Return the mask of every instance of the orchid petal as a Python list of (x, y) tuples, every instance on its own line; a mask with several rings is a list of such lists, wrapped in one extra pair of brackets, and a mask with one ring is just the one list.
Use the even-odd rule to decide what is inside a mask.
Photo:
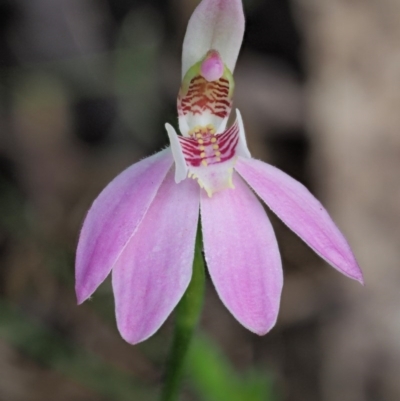
[(239, 129), (239, 140), (238, 145), (236, 151), (238, 155), (247, 158), (251, 158), (251, 155), (249, 150), (247, 144), (244, 126), (243, 120), (240, 111), (236, 108), (237, 122)]
[(78, 245), (76, 259), (76, 292), (79, 304), (84, 302), (106, 278), (127, 243), (141, 222), (173, 162), (171, 151), (167, 149), (141, 161), (131, 166), (115, 178), (100, 194), (94, 202), (88, 213), (82, 228)]
[(169, 137), (172, 152), (175, 163), (175, 183), (179, 183), (186, 178), (187, 178), (188, 170), (182, 149), (179, 140), (178, 135), (175, 130), (168, 122), (165, 126)]
[(270, 222), (262, 206), (253, 193), (236, 172), (234, 178), (235, 189), (216, 192), (211, 199), (203, 192), (201, 198), (201, 217), (206, 261), (210, 274), (221, 300), (238, 321), (248, 329), (260, 335), (267, 333), (275, 324), (278, 312), (283, 281), (280, 255), (276, 239)]
[(183, 45), (182, 69), (182, 77), (184, 77), (188, 69), (205, 57), (209, 50), (214, 50), (218, 51), (225, 65), (233, 72), (240, 49), (243, 38), (245, 24), (244, 19), (242, 0), (202, 0), (190, 18)]
[(319, 201), (300, 183), (275, 167), (254, 159), (247, 159), (239, 158), (235, 168), (260, 197), (283, 222), (301, 238), (318, 254), (331, 265), (345, 275), (362, 283), (363, 279), (362, 273), (348, 243)]
[(186, 180), (177, 185), (174, 181), (172, 169), (166, 177), (136, 234), (131, 239), (115, 265), (112, 274), (112, 280), (115, 299), (117, 324), (122, 337), (128, 342), (133, 344), (143, 341), (155, 333), (175, 307), (187, 288), (191, 278), (196, 234), (199, 211), (199, 188), (192, 180)]

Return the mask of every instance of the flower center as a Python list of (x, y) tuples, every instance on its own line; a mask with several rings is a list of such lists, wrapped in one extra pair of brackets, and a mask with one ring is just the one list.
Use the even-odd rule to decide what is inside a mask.
[(238, 126), (235, 124), (222, 134), (217, 135), (214, 126), (210, 124), (206, 126), (198, 126), (194, 128), (189, 132), (190, 136), (189, 138), (180, 136), (179, 139), (187, 165), (194, 167), (204, 166), (205, 167), (230, 160), (235, 156), (235, 148), (238, 142)]
[[(219, 145), (216, 144), (217, 140), (214, 135), (215, 135), (215, 130), (214, 126), (210, 124), (206, 127), (201, 127), (199, 126), (190, 131), (189, 135), (196, 140), (198, 144), (197, 148), (200, 153), (199, 156), (201, 159), (201, 164), (204, 166), (208, 166), (208, 164), (213, 164), (221, 161), (219, 149)], [(197, 166), (199, 162), (199, 158), (192, 158), (189, 163), (189, 164), (193, 166)]]
[(214, 126), (210, 124), (206, 126), (198, 126), (189, 131), (190, 137), (178, 136), (186, 163), (189, 169), (189, 176), (198, 180), (200, 186), (205, 189), (209, 196), (214, 192), (227, 188), (233, 188), (232, 179), (232, 174), (236, 159), (236, 150), (239, 140), (239, 127), (237, 121), (234, 125), (221, 134), (216, 134)]
[(204, 127), (208, 126), (209, 124), (213, 125), (217, 133), (224, 131), (232, 106), (232, 99), (234, 87), (234, 83), (232, 75), (228, 68), (224, 65), (217, 51), (211, 50), (204, 59), (200, 61), (188, 70), (185, 76), (180, 89), (177, 102), (180, 128), (182, 135), (189, 136), (192, 131), (199, 126)]
[(197, 180), (201, 188), (211, 197), (213, 193), (229, 188), (233, 188), (232, 176), (237, 157), (243, 149), (238, 120), (230, 128), (225, 129), (232, 105), (232, 99), (234, 88), (234, 81), (231, 72), (224, 64), (218, 52), (211, 49), (204, 58), (190, 68), (185, 75), (179, 92), (177, 105), (178, 107), (179, 125), (182, 136), (174, 136), (175, 144), (173, 148), (177, 158), (177, 183), (186, 176)]

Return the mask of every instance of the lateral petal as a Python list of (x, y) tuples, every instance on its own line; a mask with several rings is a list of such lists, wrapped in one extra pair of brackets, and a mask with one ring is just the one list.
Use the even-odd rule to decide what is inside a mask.
[(195, 241), (199, 211), (199, 187), (192, 180), (185, 180), (177, 185), (174, 180), (174, 172), (171, 170), (166, 177), (136, 234), (131, 239), (115, 265), (112, 274), (112, 279), (115, 301), (117, 324), (122, 337), (129, 343), (133, 344), (143, 341), (155, 333), (175, 307), (187, 288), (191, 278)]
[(85, 219), (80, 235), (76, 257), (76, 291), (78, 303), (84, 302), (106, 278), (125, 246), (140, 224), (168, 171), (172, 167), (173, 160), (170, 149), (166, 149), (131, 166), (110, 182), (93, 203)]
[(181, 146), (178, 135), (175, 130), (168, 122), (165, 126), (167, 131), (171, 146), (172, 153), (175, 163), (175, 183), (179, 183), (186, 178), (188, 173), (188, 169)]
[(245, 132), (244, 125), (241, 113), (240, 113), (239, 109), (236, 109), (237, 118), (237, 122), (239, 130), (239, 139), (237, 148), (237, 152), (238, 156), (241, 156), (245, 158), (251, 158), (251, 155), (247, 145), (246, 137)]
[(281, 260), (276, 238), (269, 220), (262, 206), (256, 197), (236, 172), (234, 178), (235, 189), (217, 192), (211, 199), (202, 191), (201, 202), (201, 217), (204, 243), (205, 257), (210, 274), (221, 300), (237, 320), (248, 329), (260, 335), (267, 333), (275, 324), (278, 312), (283, 281)]
[(322, 205), (303, 185), (275, 167), (254, 159), (239, 158), (235, 167), (238, 172), (281, 220), (302, 239), (319, 255), (331, 265), (345, 275), (362, 283), (363, 279), (362, 273), (347, 241)]
[(218, 51), (225, 65), (233, 72), (243, 39), (244, 29), (244, 15), (243, 11), (242, 0), (202, 0), (193, 13), (189, 21), (183, 45), (182, 68), (182, 79), (185, 75), (189, 68), (204, 58), (209, 50), (214, 50)]

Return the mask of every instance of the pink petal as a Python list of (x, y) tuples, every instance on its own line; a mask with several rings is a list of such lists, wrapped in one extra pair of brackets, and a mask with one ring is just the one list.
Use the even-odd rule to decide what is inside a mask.
[(221, 300), (239, 322), (248, 329), (260, 335), (267, 333), (275, 324), (279, 308), (280, 298), (283, 280), (281, 261), (278, 247), (272, 226), (262, 206), (256, 197), (236, 172), (234, 178), (235, 189), (229, 189), (215, 193), (211, 199), (202, 190), (201, 203), (201, 216), (206, 260), (210, 274)]
[(203, 59), (209, 50), (214, 50), (218, 51), (223, 61), (232, 73), (233, 72), (240, 49), (243, 38), (244, 30), (244, 15), (243, 11), (242, 0), (202, 0), (193, 13), (189, 21), (183, 45), (182, 68), (182, 77), (184, 77), (189, 69), (195, 64)]
[(199, 187), (193, 180), (186, 180), (177, 185), (174, 181), (174, 173), (171, 169), (159, 190), (142, 223), (118, 260), (112, 272), (112, 279), (115, 299), (117, 324), (122, 337), (128, 342), (133, 344), (143, 341), (156, 332), (174, 308), (184, 293), (191, 279), (195, 240), (199, 211)]
[(340, 272), (351, 278), (363, 283), (363, 277), (360, 269), (348, 243), (319, 201), (300, 183), (275, 167), (254, 159), (239, 158), (235, 168), (255, 191), (284, 223), (300, 237), (319, 255)]
[(85, 219), (79, 240), (76, 258), (76, 291), (79, 304), (84, 302), (97, 288), (110, 272), (114, 264), (127, 243), (141, 222), (173, 162), (170, 149), (166, 149), (131, 166), (115, 178), (100, 194), (94, 202)]

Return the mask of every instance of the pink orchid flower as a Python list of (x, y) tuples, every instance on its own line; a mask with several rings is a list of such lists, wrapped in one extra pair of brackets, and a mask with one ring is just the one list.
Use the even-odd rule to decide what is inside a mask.
[(234, 81), (232, 76), (244, 33), (244, 18), (241, 0), (202, 0), (190, 19), (183, 46), (183, 79), (178, 98), (179, 136), (171, 125), (166, 125), (171, 147), (133, 165), (120, 174), (102, 191), (89, 210), (80, 235), (76, 259), (76, 291), (79, 304), (89, 298), (111, 271), (118, 327), (123, 339), (133, 344), (145, 340), (157, 331), (182, 297), (191, 279), (196, 233), (200, 211), (205, 257), (210, 275), (221, 300), (237, 320), (248, 329), (260, 335), (267, 333), (275, 324), (279, 308), (283, 279), (280, 254), (272, 226), (264, 209), (257, 197), (261, 198), (278, 217), (328, 263), (345, 275), (362, 283), (362, 273), (346, 240), (323, 207), (304, 186), (276, 168), (252, 158), (247, 147), (242, 119), (238, 110), (234, 125), (226, 129), (227, 121), (231, 110)]

